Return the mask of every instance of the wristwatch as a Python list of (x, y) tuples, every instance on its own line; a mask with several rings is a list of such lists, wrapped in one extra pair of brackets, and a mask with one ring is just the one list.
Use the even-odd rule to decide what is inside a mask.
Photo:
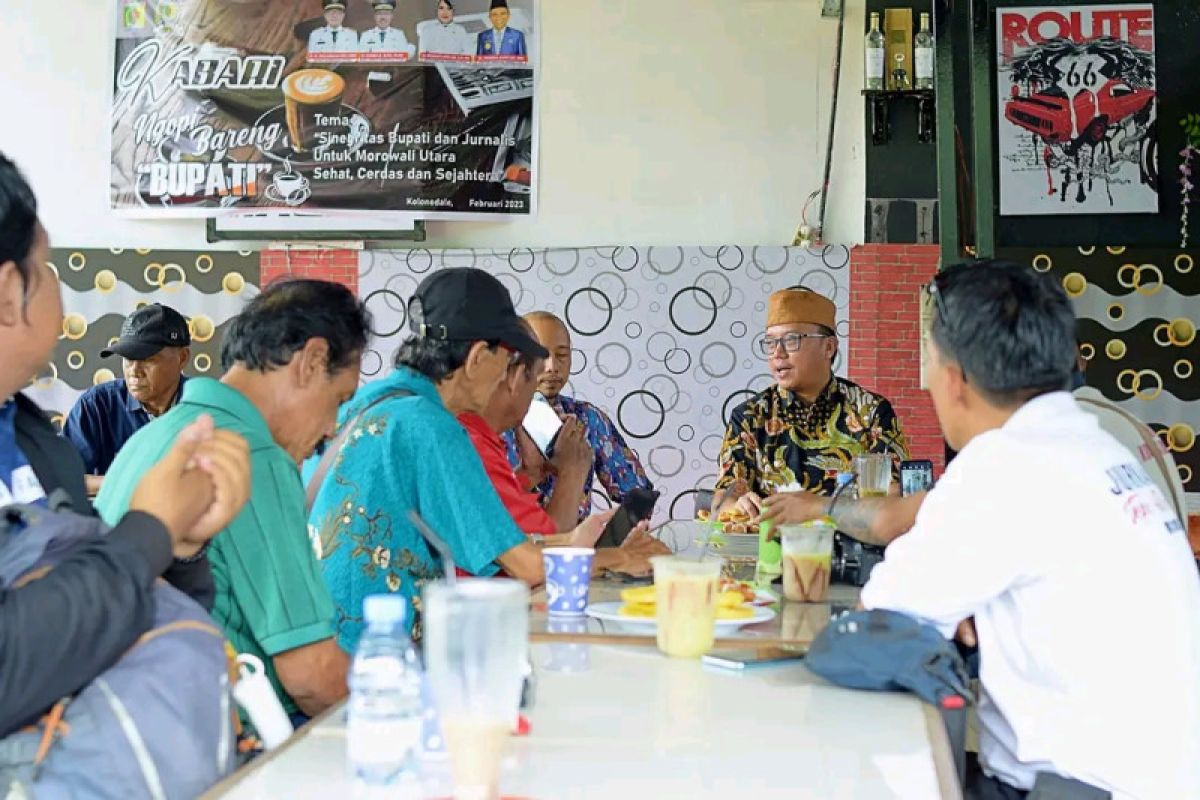
[(188, 564), (197, 562), (204, 558), (211, 542), (211, 540), (205, 542), (196, 553), (191, 556), (172, 559), (177, 563), (184, 564)]
[(538, 533), (529, 534), (529, 538), (532, 544), (539, 546), (544, 545), (546, 541), (546, 536)]

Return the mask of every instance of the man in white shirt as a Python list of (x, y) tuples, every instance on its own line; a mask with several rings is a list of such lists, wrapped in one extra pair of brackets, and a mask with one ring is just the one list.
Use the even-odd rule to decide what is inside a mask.
[(358, 51), (359, 45), (357, 31), (343, 27), (345, 15), (345, 4), (343, 0), (323, 0), (323, 14), (327, 24), (315, 30), (310, 34), (308, 42), (308, 53), (332, 52), (337, 53)]
[(1111, 792), (1114, 798), (1200, 798), (1200, 585), (1181, 521), (1139, 462), (1066, 393), (1074, 360), (1074, 320), (1068, 298), (1053, 280), (1018, 265), (995, 262), (951, 267), (930, 284), (936, 305), (929, 345), (929, 389), (946, 439), (960, 453), (921, 504), (912, 530), (894, 541), (861, 594), (864, 607), (894, 610), (930, 622), (950, 637), (962, 622), (972, 619), (981, 657), (980, 772), (968, 783), (967, 796), (1022, 797), (1041, 772), (1061, 775)]
[(404, 53), (410, 59), (415, 53), (415, 47), (409, 43), (403, 31), (391, 27), (396, 4), (394, 0), (376, 0), (374, 6), (376, 27), (362, 33), (359, 40), (361, 52), (396, 54)]

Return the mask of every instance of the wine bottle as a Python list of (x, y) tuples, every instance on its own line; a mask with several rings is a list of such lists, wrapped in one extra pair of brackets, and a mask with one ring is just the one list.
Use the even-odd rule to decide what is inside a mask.
[(865, 88), (869, 90), (885, 90), (884, 72), (885, 68), (885, 40), (884, 35), (880, 28), (880, 13), (870, 13), (870, 31), (866, 34), (865, 45)]
[(934, 89), (934, 37), (930, 29), (930, 13), (921, 13), (920, 18), (920, 29), (914, 39), (914, 54), (916, 78), (915, 83), (915, 88), (929, 90)]

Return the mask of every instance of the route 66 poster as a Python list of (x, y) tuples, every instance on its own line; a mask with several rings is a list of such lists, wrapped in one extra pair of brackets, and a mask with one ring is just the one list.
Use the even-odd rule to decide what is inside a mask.
[(997, 8), (998, 140), (1000, 211), (1002, 215), (1039, 215), (1156, 213), (1159, 207), (1156, 126), (1157, 107), (1153, 4), (1140, 4)]

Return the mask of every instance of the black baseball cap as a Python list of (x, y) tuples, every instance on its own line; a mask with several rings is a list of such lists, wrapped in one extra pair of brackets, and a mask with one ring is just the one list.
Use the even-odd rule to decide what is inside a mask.
[(451, 268), (434, 272), (423, 280), (408, 303), (409, 329), (423, 338), (466, 341), (498, 341), (523, 354), (539, 358), (548, 358), (549, 352), (523, 328), (507, 289), (491, 274), (477, 268)]
[(135, 311), (126, 317), (121, 328), (119, 339), (109, 347), (100, 352), (101, 357), (106, 358), (114, 354), (130, 360), (141, 360), (150, 358), (166, 347), (185, 347), (191, 344), (190, 332), (187, 320), (176, 310), (160, 304), (149, 304)]

